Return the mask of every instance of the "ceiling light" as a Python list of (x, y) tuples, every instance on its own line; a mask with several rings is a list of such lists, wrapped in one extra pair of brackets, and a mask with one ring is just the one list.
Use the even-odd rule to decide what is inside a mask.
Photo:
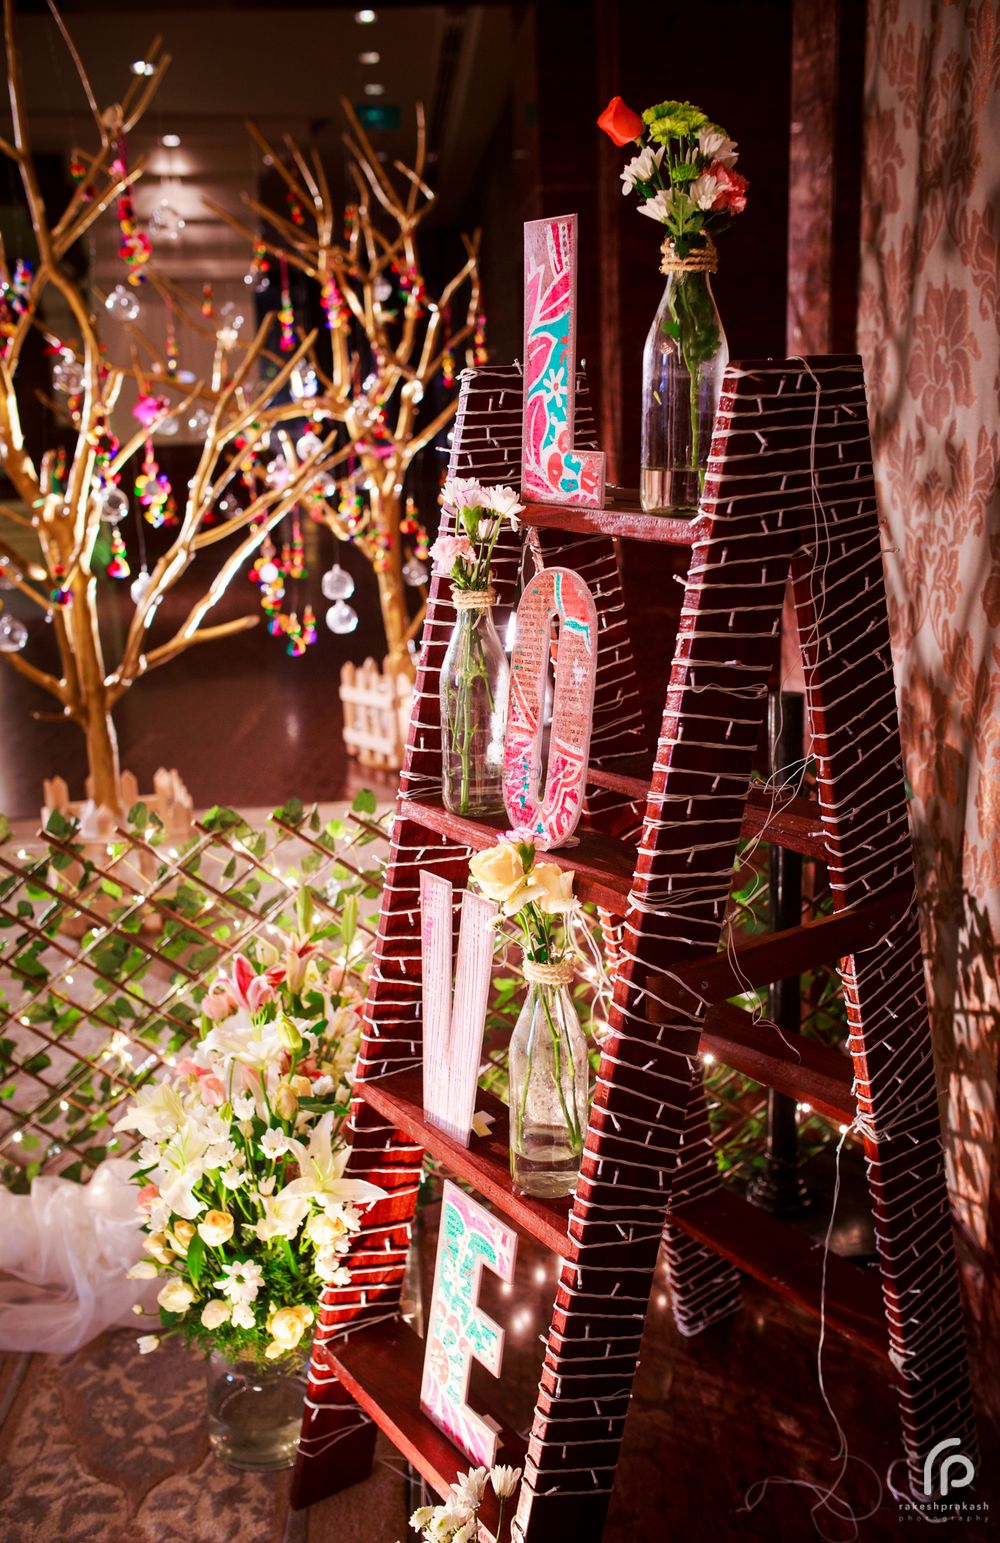
[(360, 63), (366, 66), (374, 66), (379, 64), (381, 57), (379, 51), (369, 51), (360, 53), (359, 58)]
[(152, 76), (155, 71), (155, 67), (151, 62), (141, 59), (133, 62), (130, 66), (131, 71), (134, 75), (141, 76)]
[(366, 95), (374, 97), (383, 96), (385, 89), (382, 84), (375, 82), (367, 82), (364, 87), (364, 91)]
[(162, 146), (166, 148), (171, 149), (179, 147), (181, 143), (180, 136), (174, 133), (169, 133), (162, 136), (161, 141)]
[(355, 21), (359, 24), (365, 25), (377, 22), (377, 13), (372, 9), (366, 8), (360, 10), (355, 13)]

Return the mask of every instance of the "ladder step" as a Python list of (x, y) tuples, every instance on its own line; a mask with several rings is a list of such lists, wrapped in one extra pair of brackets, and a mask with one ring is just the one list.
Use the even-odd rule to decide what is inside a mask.
[[(760, 784), (752, 784), (749, 791), (741, 834), (746, 839), (761, 835), (770, 844), (825, 860), (827, 855), (824, 830), (819, 805), (815, 800), (801, 797), (789, 797), (779, 800)], [(587, 783), (619, 793), (633, 801), (644, 803), (649, 791), (648, 764), (644, 775), (638, 758), (632, 757), (610, 765), (588, 767)]]
[(765, 1021), (755, 1022), (748, 1011), (724, 1002), (710, 1009), (700, 1043), (701, 1052), (713, 1055), (716, 1060), (758, 1082), (807, 1104), (833, 1121), (850, 1125), (856, 1114), (853, 1091), (853, 1067), (850, 1058), (833, 1048), (799, 1035), (782, 1036), (776, 1025)]
[[(672, 1210), (669, 1221), (680, 1230), (789, 1300), (818, 1317), (819, 1313), (824, 1248), (802, 1233), (725, 1189)], [(888, 1339), (879, 1274), (832, 1253), (827, 1258), (825, 1315), (827, 1325), (885, 1358), (888, 1354)]]
[(358, 1081), (357, 1090), (366, 1102), (445, 1165), (451, 1174), (470, 1183), (481, 1196), (552, 1252), (565, 1257), (574, 1251), (568, 1234), (569, 1198), (547, 1200), (515, 1194), (511, 1181), (509, 1161), (509, 1122), (507, 1106), (495, 1095), (481, 1089), (477, 1092), (476, 1108), (494, 1117), (488, 1136), (472, 1137), (468, 1149), (426, 1120), (423, 1110), (423, 1071), (418, 1067), (379, 1079)]
[(701, 517), (681, 518), (643, 513), (638, 507), (638, 496), (633, 494), (632, 502), (618, 504), (607, 500), (604, 508), (596, 509), (566, 505), (529, 503), (518, 518), (520, 523), (538, 529), (556, 530), (571, 533), (649, 541), (681, 547), (692, 546), (705, 529), (708, 521)]
[[(468, 1458), (436, 1427), (419, 1406), (425, 1345), (423, 1341), (399, 1319), (358, 1330), (348, 1338), (327, 1344), (321, 1352), (314, 1348), (314, 1359), (326, 1362), (358, 1404), (387, 1435), (401, 1453), (443, 1499), (453, 1484), (470, 1466)], [(500, 1424), (497, 1462), (523, 1467), (526, 1443), (512, 1431)], [(497, 1522), (497, 1500), (488, 1488), (481, 1513), (484, 1524), (495, 1537)], [(483, 1412), (477, 1395), (476, 1412)], [(515, 1347), (508, 1344), (508, 1357)], [(504, 1540), (510, 1536), (504, 1525)]]

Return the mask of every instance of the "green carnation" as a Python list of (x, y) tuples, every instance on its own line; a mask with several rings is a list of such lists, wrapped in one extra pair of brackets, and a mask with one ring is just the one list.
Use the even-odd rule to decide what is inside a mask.
[(670, 179), (673, 184), (688, 184), (697, 179), (699, 172), (698, 166), (691, 162), (681, 162), (670, 168)]
[(691, 135), (708, 122), (707, 115), (690, 102), (668, 101), (653, 106), (645, 110), (642, 115), (652, 137), (662, 144), (671, 137), (685, 137)]

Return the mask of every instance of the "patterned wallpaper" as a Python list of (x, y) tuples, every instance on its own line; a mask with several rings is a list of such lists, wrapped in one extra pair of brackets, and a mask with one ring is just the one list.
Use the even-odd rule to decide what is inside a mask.
[(1000, 317), (998, 313), (998, 234), (1000, 230), (1000, 3), (987, 0), (869, 0), (859, 342), (868, 373), (877, 474), (886, 533), (886, 561), (906, 763), (910, 784), (934, 1029), (945, 1115), (949, 1178), (959, 1218), (977, 1243), (1000, 1255), (989, 1217), (990, 1178), (997, 1167), (997, 1062), (1000, 1043), (1000, 634)]

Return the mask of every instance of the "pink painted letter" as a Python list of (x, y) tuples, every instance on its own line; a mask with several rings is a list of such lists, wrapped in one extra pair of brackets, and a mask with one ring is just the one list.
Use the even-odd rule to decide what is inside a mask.
[(605, 459), (602, 452), (574, 449), (576, 366), (576, 282), (577, 218), (572, 215), (525, 223), (524, 281), (525, 287), (523, 427), (522, 446), (522, 495), (523, 499), (601, 508), (604, 499)]
[(499, 1444), (495, 1422), (474, 1412), (466, 1403), (472, 1359), (479, 1360), (495, 1377), (500, 1375), (505, 1331), (477, 1307), (481, 1273), (485, 1265), (507, 1283), (512, 1282), (517, 1239), (516, 1232), (448, 1180), (444, 1185), (434, 1285), (428, 1320), (420, 1404), (431, 1420), (477, 1465), (493, 1466)]
[[(550, 848), (562, 844), (572, 835), (581, 814), (591, 734), (595, 686), (598, 623), (594, 599), (585, 581), (571, 569), (542, 569), (528, 582), (518, 607), (505, 744), (504, 785), (505, 806), (513, 826), (546, 837)], [(558, 622), (553, 708), (544, 799), (540, 793), (543, 707), (553, 619)]]
[(497, 908), (494, 902), (463, 891), (458, 963), (452, 1003), (452, 886), (446, 879), (425, 870), (420, 875), (421, 913), (421, 947), (423, 971), (423, 1109), (427, 1119), (465, 1146), (469, 1145), (492, 970), (494, 938), (492, 924)]

